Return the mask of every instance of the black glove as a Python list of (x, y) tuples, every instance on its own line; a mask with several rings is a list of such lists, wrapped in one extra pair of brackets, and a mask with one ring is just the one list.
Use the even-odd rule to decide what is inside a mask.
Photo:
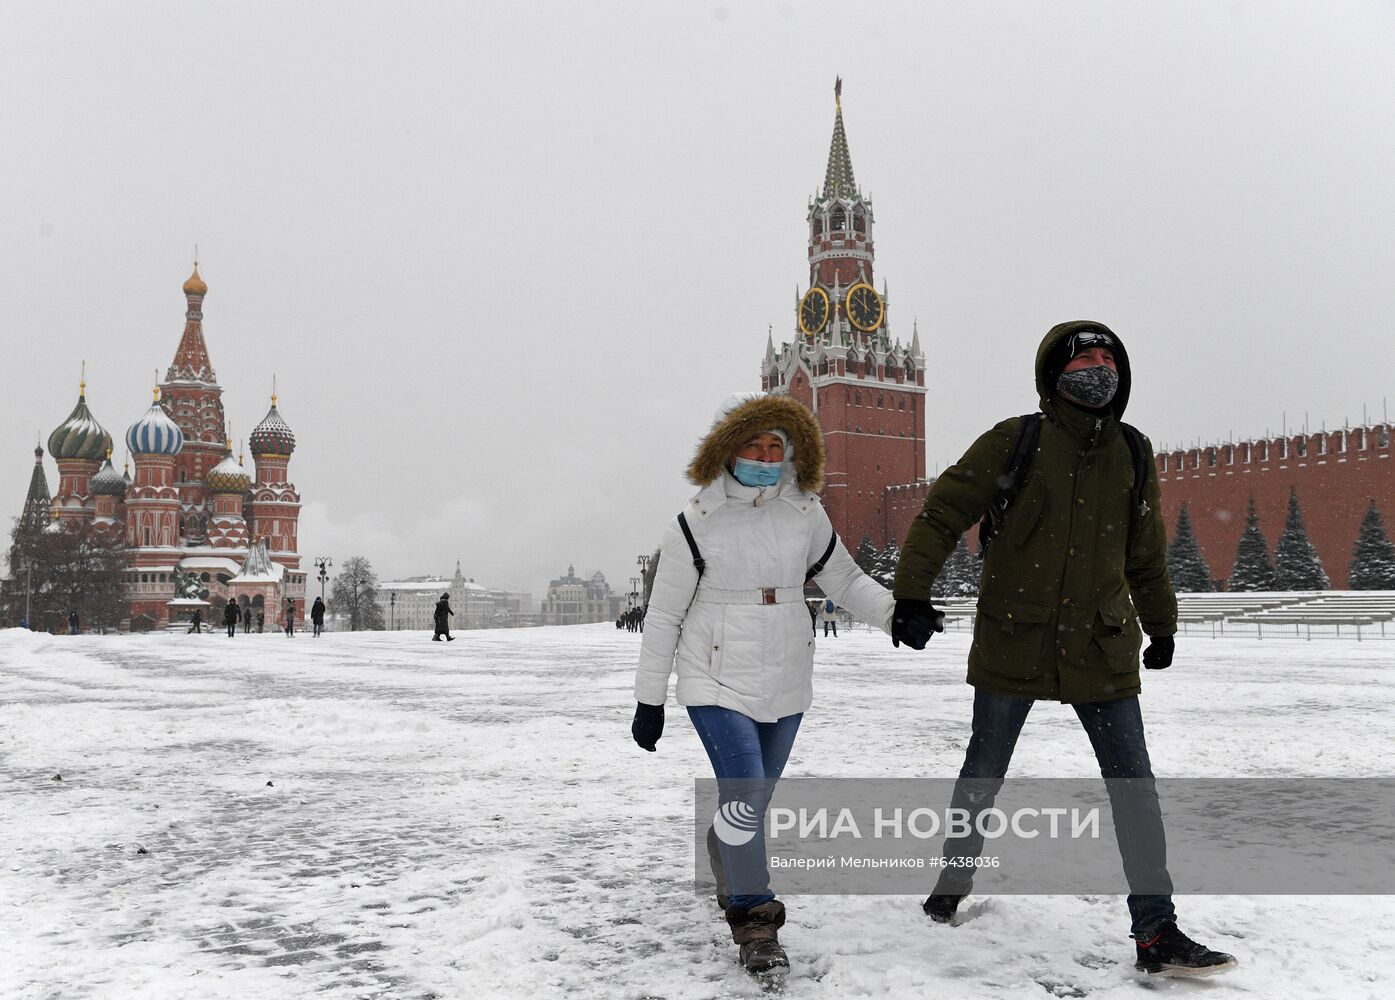
[(893, 645), (898, 648), (903, 641), (913, 649), (923, 650), (933, 632), (943, 632), (944, 614), (936, 610), (930, 602), (916, 599), (900, 598), (895, 601), (891, 632)]
[(1143, 666), (1148, 669), (1164, 669), (1170, 666), (1173, 660), (1175, 645), (1174, 636), (1156, 636), (1150, 638), (1149, 646), (1143, 652)]
[(638, 702), (631, 730), (635, 742), (642, 748), (651, 752), (656, 752), (656, 744), (663, 732), (665, 717), (663, 705), (656, 706)]

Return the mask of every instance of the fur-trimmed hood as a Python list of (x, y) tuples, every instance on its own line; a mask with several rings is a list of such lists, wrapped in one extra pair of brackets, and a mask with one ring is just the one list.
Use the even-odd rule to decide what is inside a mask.
[(825, 464), (825, 452), (821, 430), (812, 412), (789, 396), (743, 393), (727, 397), (719, 407), (711, 429), (701, 442), (687, 472), (688, 478), (694, 485), (705, 487), (717, 480), (734, 452), (756, 433), (778, 429), (786, 434), (789, 444), (785, 460), (792, 464), (798, 488), (811, 494), (822, 488)]

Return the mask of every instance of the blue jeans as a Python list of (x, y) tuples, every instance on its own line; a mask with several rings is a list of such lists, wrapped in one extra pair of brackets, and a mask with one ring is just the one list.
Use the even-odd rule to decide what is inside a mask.
[[(1104, 779), (1146, 779), (1139, 781), (1108, 781), (1111, 809), (1126, 879), (1130, 886), (1144, 886), (1153, 891), (1127, 896), (1134, 937), (1150, 937), (1165, 923), (1175, 920), (1162, 819), (1153, 778), (1137, 696), (1116, 700), (1072, 705), (1090, 740)], [(952, 808), (966, 809), (973, 817), (991, 807), (1006, 775), (1019, 733), (1034, 701), (976, 688), (971, 737), (952, 799)], [(943, 854), (948, 858), (976, 858), (981, 854), (984, 837), (975, 827), (965, 838), (946, 838)], [(944, 868), (934, 891), (938, 894), (968, 894), (972, 884), (972, 868)]]
[(758, 722), (736, 711), (715, 706), (689, 706), (688, 713), (710, 759), (718, 785), (720, 806), (739, 799), (752, 808), (758, 820), (755, 836), (745, 844), (734, 846), (721, 840), (717, 841), (730, 895), (730, 905), (737, 908), (749, 908), (773, 900), (765, 857), (764, 822), (766, 808), (788, 758), (802, 718), (802, 713), (784, 717), (773, 723)]

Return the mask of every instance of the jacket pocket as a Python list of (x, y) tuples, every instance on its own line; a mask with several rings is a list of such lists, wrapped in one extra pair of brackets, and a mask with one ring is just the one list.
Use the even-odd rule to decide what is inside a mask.
[(1046, 503), (1044, 482), (1041, 476), (1034, 477), (1029, 475), (1029, 479), (1006, 513), (1005, 536), (1010, 543), (1019, 548), (1025, 546), (1043, 519)]
[(1138, 655), (1142, 642), (1142, 631), (1127, 591), (1121, 591), (1102, 605), (1097, 614), (1092, 634), (1092, 645), (1097, 647), (1107, 667), (1113, 672), (1122, 673), (1137, 671)]
[(1006, 678), (1027, 679), (1037, 676), (1042, 668), (1052, 609), (1014, 599), (985, 595), (978, 600), (972, 659), (976, 665), (989, 672)]

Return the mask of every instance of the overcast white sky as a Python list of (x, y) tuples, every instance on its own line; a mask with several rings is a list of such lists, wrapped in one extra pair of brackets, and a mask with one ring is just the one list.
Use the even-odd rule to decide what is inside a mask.
[(1131, 420), (1160, 443), (1277, 433), (1281, 422), (1337, 425), (1395, 395), (1395, 127), (1395, 5), (1387, 3), (894, 3), (0, 4), (0, 359), (0, 501), (7, 525), (22, 503), (35, 443), (68, 415), (85, 357), (92, 411), (118, 439), (148, 404), (152, 373), (169, 365), (183, 325), (182, 284), (197, 242), (206, 279), (205, 332), (235, 438), (265, 414), (273, 371), (299, 444), (290, 472), (303, 493), (302, 554), (367, 555), (384, 576), (463, 568), (481, 582), (541, 591), (568, 563), (622, 587), (690, 491), (681, 472), (719, 397), (756, 386), (767, 324), (789, 335), (796, 285), (804, 282), (806, 198), (821, 184), (833, 119), (832, 79), (843, 74), (845, 120), (856, 177), (876, 206), (878, 275), (889, 280), (892, 332), (907, 339), (916, 316), (928, 359), (931, 472), (999, 418), (1032, 409), (1031, 357), (1042, 332), (1061, 319), (1095, 317), (1122, 334), (1136, 364)]

